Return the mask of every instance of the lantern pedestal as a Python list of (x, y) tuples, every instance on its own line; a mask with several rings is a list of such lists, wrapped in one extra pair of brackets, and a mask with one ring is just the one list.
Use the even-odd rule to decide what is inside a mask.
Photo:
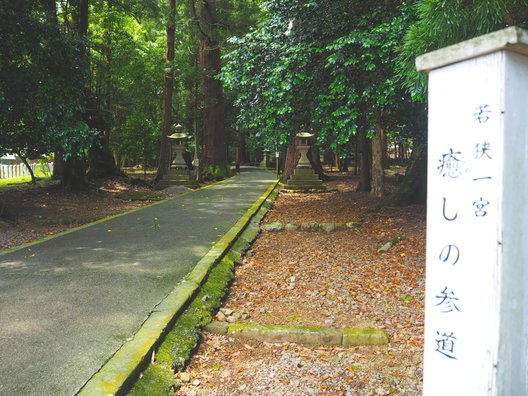
[(171, 168), (163, 177), (157, 185), (161, 188), (165, 188), (170, 186), (179, 185), (190, 187), (197, 187), (199, 184), (195, 177), (194, 172), (188, 169), (176, 168)]

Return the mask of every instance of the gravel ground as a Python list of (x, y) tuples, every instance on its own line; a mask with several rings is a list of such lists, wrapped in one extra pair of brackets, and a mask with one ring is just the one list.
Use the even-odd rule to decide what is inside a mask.
[[(329, 327), (372, 327), (384, 330), (389, 335), (390, 343), (382, 346), (345, 348), (325, 347), (310, 347), (292, 344), (273, 344), (235, 339), (206, 333), (198, 350), (184, 373), (178, 373), (184, 384), (177, 393), (182, 395), (421, 395), (423, 339), (423, 311), (425, 255), (425, 212), (423, 207), (387, 208), (377, 211), (367, 210), (378, 203), (368, 195), (354, 192), (349, 178), (335, 180), (330, 186), (338, 191), (316, 194), (281, 193), (273, 209), (264, 222), (362, 222), (360, 229), (329, 232), (282, 231), (261, 233), (241, 266), (237, 267), (235, 278), (223, 309), (249, 314), (246, 322), (263, 324), (314, 325)], [(381, 254), (376, 251), (389, 240), (400, 238), (387, 253)]]

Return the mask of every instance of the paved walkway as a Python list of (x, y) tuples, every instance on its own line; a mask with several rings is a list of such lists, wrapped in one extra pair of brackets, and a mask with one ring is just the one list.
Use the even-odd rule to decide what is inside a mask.
[(13, 252), (0, 255), (0, 395), (74, 395), (122, 344), (134, 334), (151, 311), (195, 265), (221, 236), (235, 223), (274, 180), (274, 175), (264, 170), (246, 170), (226, 182), (182, 196)]

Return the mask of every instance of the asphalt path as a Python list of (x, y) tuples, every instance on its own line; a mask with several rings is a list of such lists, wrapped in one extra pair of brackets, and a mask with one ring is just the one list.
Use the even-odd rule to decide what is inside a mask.
[(219, 238), (227, 232), (274, 180), (272, 173), (256, 169), (244, 169), (239, 175), (225, 182), (162, 202), (16, 251), (0, 255), (0, 395), (74, 395), (128, 338), (132, 337), (150, 313), (193, 268)]

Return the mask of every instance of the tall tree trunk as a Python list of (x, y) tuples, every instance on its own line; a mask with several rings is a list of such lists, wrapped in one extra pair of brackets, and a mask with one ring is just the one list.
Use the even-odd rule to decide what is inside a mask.
[(364, 116), (359, 116), (361, 117), (358, 124), (358, 134), (357, 138), (358, 142), (358, 147), (360, 159), (360, 181), (358, 186), (357, 191), (367, 192), (371, 192), (370, 163), (370, 153), (371, 151), (368, 139), (367, 138), (367, 132), (366, 121)]
[(66, 160), (65, 160), (62, 168), (61, 181), (61, 186), (66, 189), (77, 190), (86, 190), (88, 185), (86, 181), (86, 161), (83, 159), (76, 156), (71, 156)]
[(401, 184), (396, 192), (385, 200), (385, 204), (390, 205), (401, 206), (416, 203), (425, 203), (427, 195), (427, 148), (425, 144), (421, 145), (417, 145), (413, 150), (410, 164), (407, 168), (405, 175)]
[[(412, 151), (410, 164), (407, 168), (405, 176), (397, 191), (386, 200), (386, 204), (393, 205), (404, 205), (412, 203), (425, 203), (427, 195), (427, 110), (422, 104), (413, 103), (413, 111), (411, 115), (416, 122), (415, 129), (424, 132), (421, 134), (422, 140), (415, 139), (415, 144)], [(403, 142), (401, 145), (403, 159), (405, 159), (407, 150)]]
[[(43, 0), (44, 10), (47, 23), (55, 30), (58, 32), (59, 28), (57, 13), (56, 0)], [(58, 148), (56, 148), (53, 160), (53, 171), (51, 177), (52, 180), (60, 180), (61, 178), (64, 162)]]
[(237, 128), (238, 145), (236, 149), (236, 160), (237, 164), (243, 164), (247, 162), (247, 153), (246, 136), (243, 130)]
[[(56, 160), (57, 169), (56, 174), (60, 171), (60, 176), (61, 184), (64, 188), (73, 189), (87, 189), (85, 158), (73, 154), (66, 159), (64, 157)], [(86, 38), (88, 31), (89, 9), (89, 0), (71, 0), (66, 3), (72, 8), (73, 30), (79, 37)], [(60, 151), (54, 155), (63, 155)], [(76, 152), (75, 147), (71, 151)], [(87, 54), (82, 56), (88, 56)]]
[(168, 0), (168, 4), (170, 10), (166, 26), (166, 68), (164, 88), (163, 109), (162, 131), (159, 163), (156, 178), (158, 182), (166, 172), (170, 164), (170, 148), (168, 136), (171, 134), (172, 108), (172, 102), (174, 86), (174, 74), (173, 65), (175, 49), (175, 27), (176, 7), (175, 0)]
[[(199, 90), (199, 79), (195, 78), (193, 90), (194, 92), (194, 102), (193, 123), (195, 146), (194, 154), (196, 178), (197, 182), (202, 180), (201, 170), (202, 164), (200, 163), (201, 147), (201, 139), (199, 133), (199, 122), (198, 111), (200, 103)], [(194, 58), (194, 69), (197, 76), (200, 65), (199, 54), (200, 53), (196, 52)]]
[(79, 0), (79, 20), (78, 25), (79, 33), (82, 37), (86, 37), (88, 32), (89, 9), (89, 0)]
[(226, 137), (224, 127), (224, 112), (222, 86), (220, 81), (216, 77), (220, 71), (220, 45), (217, 37), (216, 0), (201, 0), (200, 21), (202, 36), (200, 44), (200, 61), (204, 72), (203, 79), (204, 121), (204, 145), (203, 160), (204, 164), (211, 165), (218, 167), (227, 167), (227, 154)]
[[(87, 174), (89, 178), (107, 177), (116, 176), (120, 174), (119, 170), (112, 152), (110, 149), (110, 135), (112, 114), (111, 110), (112, 94), (113, 91), (111, 75), (112, 71), (112, 33), (113, 27), (105, 22), (104, 43), (104, 54), (106, 58), (106, 64), (100, 65), (102, 77), (100, 83), (103, 87), (103, 92), (106, 92), (101, 104), (89, 93), (91, 98), (89, 107), (87, 113), (86, 121), (90, 127), (99, 130), (98, 137), (90, 149), (88, 158), (89, 164)], [(108, 11), (111, 12), (113, 7), (113, 0), (107, 0)]]
[(58, 25), (57, 12), (56, 1), (54, 0), (43, 0), (44, 10), (47, 23), (50, 24), (53, 28), (58, 30)]
[(372, 144), (372, 193), (377, 197), (382, 197), (384, 193), (384, 174), (383, 157), (384, 143), (383, 145), (384, 137), (384, 131), (382, 127), (378, 124), (375, 136), (373, 137)]

